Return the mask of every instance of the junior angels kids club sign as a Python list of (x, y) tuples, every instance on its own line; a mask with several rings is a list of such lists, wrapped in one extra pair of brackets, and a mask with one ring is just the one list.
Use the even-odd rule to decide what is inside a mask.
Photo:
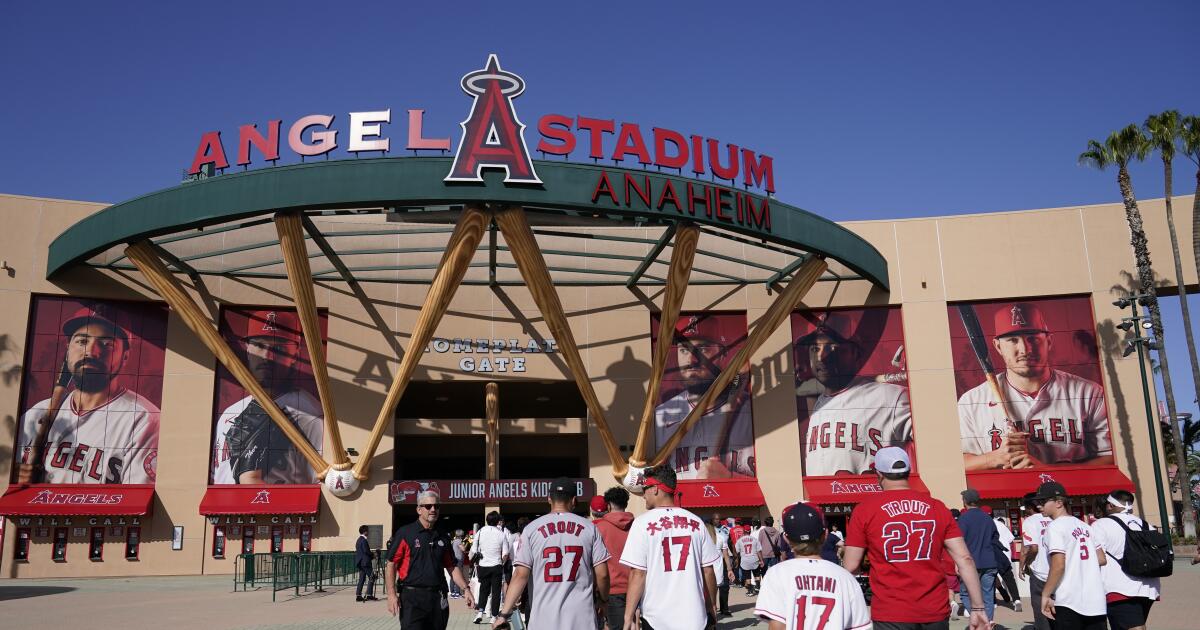
[[(637, 166), (699, 177), (710, 176), (714, 183), (688, 182), (682, 186), (668, 178), (639, 177), (599, 168), (592, 184), (591, 202), (693, 216), (769, 232), (771, 228), (770, 195), (775, 192), (772, 157), (748, 148), (711, 138), (656, 126), (646, 129), (638, 123), (580, 115), (546, 114), (538, 118), (536, 143), (531, 148), (525, 140), (526, 125), (519, 119), (512, 101), (526, 89), (523, 78), (502, 68), (497, 55), (491, 54), (483, 68), (463, 75), (460, 84), (473, 103), (461, 126), (462, 136), (443, 182), (482, 182), (484, 169), (504, 170), (506, 184), (543, 185), (531, 156), (530, 148), (545, 156), (560, 156), (567, 159), (581, 149), (592, 163), (611, 160), (614, 165)], [(227, 140), (218, 129), (202, 133), (188, 171), (189, 179), (200, 179), (234, 164), (246, 168), (255, 163), (280, 161), (285, 148), (291, 158), (327, 157), (340, 149), (355, 155), (377, 152), (385, 156), (396, 150), (448, 152), (451, 148), (450, 136), (428, 137), (424, 124), (424, 109), (407, 109), (407, 133), (395, 145), (387, 127), (393, 123), (393, 110), (389, 108), (348, 113), (346, 126), (338, 128), (335, 114), (319, 113), (302, 116), (285, 126), (282, 118), (244, 124), (237, 128), (236, 140)]]

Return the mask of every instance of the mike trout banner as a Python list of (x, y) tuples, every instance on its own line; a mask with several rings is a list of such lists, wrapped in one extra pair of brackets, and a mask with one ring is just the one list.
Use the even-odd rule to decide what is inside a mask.
[[(676, 471), (679, 479), (701, 479), (756, 476), (749, 365), (729, 366), (730, 362), (746, 339), (747, 325), (745, 313), (693, 313), (683, 312), (677, 321), (654, 420), (656, 445), (664, 444), (680, 425), (719, 374), (726, 369), (738, 369), (739, 374), (687, 434), (667, 461)], [(657, 344), (658, 316), (651, 317), (652, 344)]]
[(32, 297), (30, 338), (25, 357), (13, 481), (20, 483), (81, 484), (151, 484), (155, 482), (166, 333), (167, 308), (159, 303), (86, 299), (36, 295)]
[(872, 307), (870, 308), (794, 312), (791, 317), (797, 389), (797, 410), (802, 446), (803, 475), (808, 476), (857, 475), (872, 472), (874, 453), (886, 446), (900, 446), (913, 454), (912, 417), (907, 383), (900, 307)]
[[(281, 409), (318, 452), (323, 448), (323, 414), (299, 317), (293, 309), (226, 308), (221, 311), (220, 332)], [(316, 482), (315, 473), (301, 454), (253, 399), (223, 366), (219, 366), (217, 376), (211, 470), (211, 484), (308, 484)], [(323, 345), (326, 340), (327, 314), (318, 312)]]
[(969, 303), (948, 306), (963, 452), (966, 471), (1069, 465), (1110, 465), (1114, 463), (1091, 304), (1087, 296)]

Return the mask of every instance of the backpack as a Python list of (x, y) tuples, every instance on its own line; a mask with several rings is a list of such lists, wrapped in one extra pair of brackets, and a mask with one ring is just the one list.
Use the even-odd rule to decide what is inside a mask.
[(1123, 571), (1130, 576), (1141, 577), (1165, 577), (1172, 575), (1174, 554), (1169, 537), (1162, 532), (1150, 529), (1146, 522), (1142, 521), (1142, 531), (1132, 530), (1120, 519), (1113, 515), (1105, 517), (1116, 521), (1125, 533), (1125, 545), (1124, 554), (1119, 563)]

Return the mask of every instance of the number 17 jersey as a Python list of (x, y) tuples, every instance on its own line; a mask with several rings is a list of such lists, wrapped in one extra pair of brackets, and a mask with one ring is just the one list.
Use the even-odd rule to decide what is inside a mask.
[(531, 602), (528, 630), (595, 630), (596, 616), (593, 603), (594, 567), (607, 561), (610, 555), (594, 525), (586, 519), (572, 513), (558, 512), (543, 516), (529, 523), (522, 532), (514, 559), (514, 565), (530, 568), (530, 582), (526, 590)]
[[(623, 565), (646, 571), (645, 586), (641, 601), (642, 615), (651, 627), (685, 630), (700, 630), (706, 626), (708, 607), (705, 603), (705, 591), (702, 568), (714, 566), (721, 559), (715, 543), (698, 517), (685, 509), (670, 507), (653, 509), (636, 518), (632, 523), (620, 561)], [(627, 606), (636, 606), (638, 602), (627, 602)]]
[(928, 623), (947, 619), (950, 613), (942, 564), (945, 540), (963, 537), (946, 505), (926, 493), (905, 489), (884, 491), (860, 502), (854, 509), (847, 529), (846, 546), (867, 549), (872, 596), (872, 620), (901, 623)]

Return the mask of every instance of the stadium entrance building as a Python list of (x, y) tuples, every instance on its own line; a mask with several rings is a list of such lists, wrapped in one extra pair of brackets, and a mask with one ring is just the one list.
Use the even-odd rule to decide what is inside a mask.
[[(584, 116), (542, 115), (530, 144), (512, 103), (526, 85), (493, 58), (460, 81), (472, 102), (457, 149), (422, 126), (421, 109), (408, 112), (407, 157), (389, 157), (391, 110), (351, 113), (343, 136), (354, 157), (328, 160), (340, 140), (328, 114), (240, 127), (236, 143), (203, 133), (185, 183), (113, 206), (0, 195), (6, 272), (0, 275), (2, 445), (10, 445), (0, 573), (6, 577), (230, 573), (237, 553), (349, 550), (363, 523), (386, 531), (415, 517), (415, 497), (424, 488), (440, 491), (447, 527), (468, 529), (492, 508), (513, 517), (543, 513), (548, 478), (575, 477), (582, 501), (618, 483), (636, 489), (645, 466), (668, 463), (680, 477), (681, 504), (705, 515), (766, 517), (801, 499), (821, 505), (834, 522), (875, 491), (872, 454), (886, 445), (906, 448), (916, 461), (913, 483), (955, 507), (963, 487), (975, 487), (1018, 528), (1018, 499), (1046, 478), (1062, 482), (1087, 512), (1098, 495), (1119, 486), (1137, 491), (1142, 515), (1158, 521), (1149, 437), (1136, 357), (1122, 357), (1121, 309), (1111, 303), (1126, 293), (1133, 260), (1120, 204), (911, 220), (835, 223), (776, 199), (772, 158), (714, 138)], [(1166, 239), (1160, 201), (1142, 202), (1152, 246)], [(284, 136), (296, 163), (224, 173), (236, 152), (235, 166), (280, 159)]]

